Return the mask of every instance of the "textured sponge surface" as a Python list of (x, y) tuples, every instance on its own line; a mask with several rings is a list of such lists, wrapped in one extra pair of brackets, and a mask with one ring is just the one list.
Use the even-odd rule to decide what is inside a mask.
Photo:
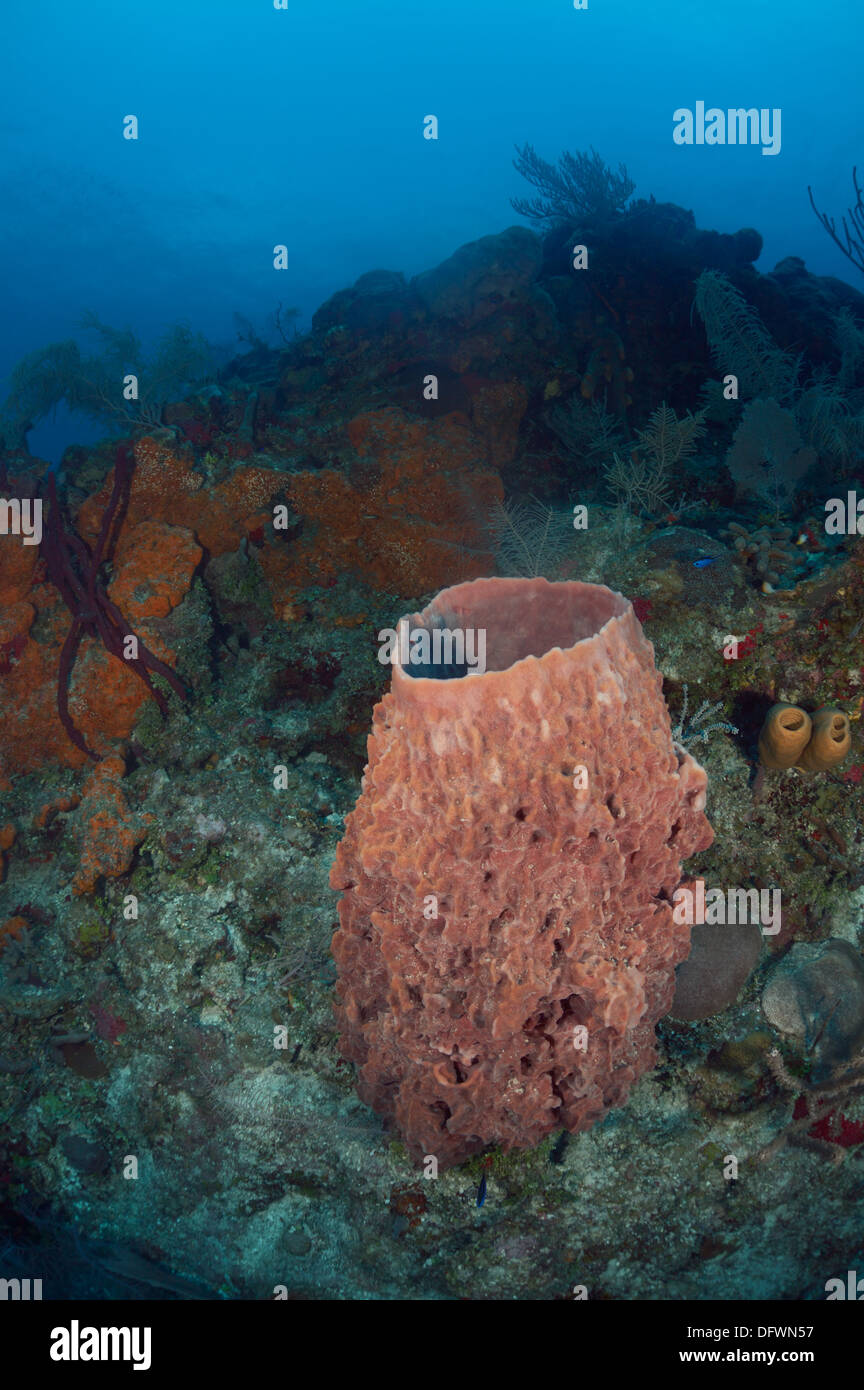
[(488, 670), (451, 680), (418, 679), (396, 666), (390, 691), (375, 708), (362, 791), (334, 860), (330, 884), (342, 894), (332, 950), (339, 970), (337, 1015), (343, 1054), (357, 1065), (359, 1095), (398, 1130), (416, 1161), (433, 1154), (446, 1167), (493, 1143), (509, 1148), (532, 1146), (555, 1129), (582, 1130), (625, 1099), (635, 1079), (655, 1062), (654, 1024), (670, 1008), (676, 965), (688, 954), (689, 926), (673, 923), (671, 897), (681, 878), (680, 860), (712, 843), (713, 834), (704, 813), (707, 776), (691, 756), (674, 744), (652, 650), (627, 600), (600, 585), (492, 578), (447, 589), (411, 622), (482, 627), (487, 631)]

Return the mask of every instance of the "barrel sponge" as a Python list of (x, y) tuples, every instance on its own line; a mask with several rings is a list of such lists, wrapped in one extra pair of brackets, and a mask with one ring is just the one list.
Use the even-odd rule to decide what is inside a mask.
[(685, 750), (674, 744), (654, 657), (629, 601), (603, 586), (538, 579), (480, 579), (445, 590), (411, 622), (412, 627), (486, 629), (486, 670), (446, 679), (413, 675), (395, 663), (390, 690), (375, 708), (361, 793), (337, 851), (329, 881), (342, 895), (332, 950), (338, 967), (337, 1018), (343, 1055), (356, 1064), (358, 1092), (401, 1135), (416, 1162), (432, 1154), (444, 1168), (494, 1143), (506, 1149), (530, 1147), (555, 1130), (583, 1131), (626, 1098), (634, 1081), (655, 1062), (655, 1023), (670, 1009), (677, 965), (689, 952), (689, 926), (673, 921), (671, 898), (681, 879), (680, 861), (713, 841), (705, 814), (707, 775)]

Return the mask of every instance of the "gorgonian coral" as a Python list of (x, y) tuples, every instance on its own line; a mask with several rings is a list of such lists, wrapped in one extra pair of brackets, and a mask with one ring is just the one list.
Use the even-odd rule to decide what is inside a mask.
[(131, 656), (127, 639), (134, 635), (118, 607), (110, 599), (100, 573), (103, 565), (111, 559), (124, 518), (135, 461), (131, 444), (125, 440), (117, 449), (111, 495), (105, 509), (97, 539), (92, 549), (65, 519), (58, 496), (53, 471), (47, 475), (46, 486), (48, 509), (40, 548), (50, 582), (56, 587), (73, 617), (59, 660), (57, 703), (59, 717), (71, 742), (89, 757), (97, 761), (99, 755), (90, 748), (75, 725), (69, 709), (69, 682), (82, 637), (87, 633), (101, 641), (107, 651), (133, 669), (146, 686), (163, 713), (167, 713), (167, 699), (152, 681), (152, 674), (160, 676), (183, 698), (187, 692), (183, 683), (170, 666), (148, 650), (141, 640), (136, 639), (137, 654)]

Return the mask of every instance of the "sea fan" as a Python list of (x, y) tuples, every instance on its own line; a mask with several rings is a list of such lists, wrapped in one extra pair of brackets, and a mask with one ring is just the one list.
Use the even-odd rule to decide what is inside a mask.
[(789, 513), (802, 480), (817, 461), (816, 450), (805, 444), (799, 432), (794, 414), (789, 410), (782, 408), (776, 400), (769, 398), (752, 401), (745, 409), (725, 462), (735, 482), (738, 495), (759, 497), (773, 505), (775, 520)]

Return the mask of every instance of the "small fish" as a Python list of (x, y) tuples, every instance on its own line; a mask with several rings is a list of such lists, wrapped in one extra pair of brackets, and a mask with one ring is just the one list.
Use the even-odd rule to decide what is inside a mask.
[(484, 1205), (487, 1191), (487, 1182), (485, 1172), (481, 1178), (477, 1193), (476, 1200), (476, 1205), (479, 1209)]
[(714, 563), (716, 557), (703, 557), (693, 562), (693, 567), (702, 569)]

